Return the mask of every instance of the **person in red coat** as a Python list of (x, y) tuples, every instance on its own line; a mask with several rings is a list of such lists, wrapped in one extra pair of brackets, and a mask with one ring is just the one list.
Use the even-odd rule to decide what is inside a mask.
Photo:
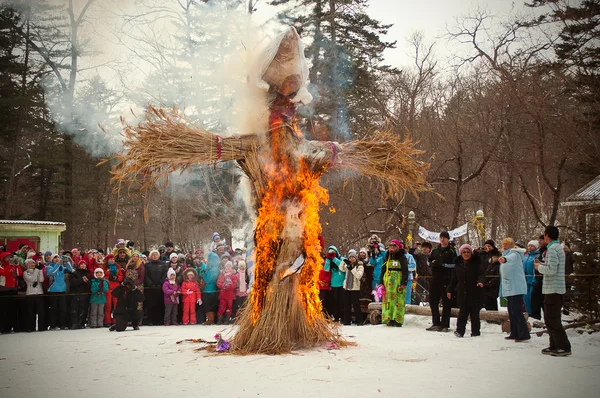
[(119, 267), (115, 262), (115, 257), (112, 253), (105, 257), (105, 276), (109, 283), (109, 289), (106, 295), (106, 304), (104, 310), (104, 327), (109, 326), (116, 323), (116, 319), (111, 317), (111, 312), (116, 308), (117, 300), (112, 294), (113, 289), (121, 285), (124, 279), (124, 270)]
[(233, 264), (231, 261), (227, 261), (217, 280), (217, 286), (220, 290), (219, 297), (219, 306), (217, 314), (218, 316), (218, 324), (230, 321), (232, 313), (233, 303), (235, 299), (235, 290), (237, 286), (237, 276), (236, 272), (233, 268)]
[(183, 299), (183, 313), (182, 317), (183, 325), (193, 324), (197, 324), (196, 313), (196, 304), (201, 305), (202, 303), (201, 298), (201, 294), (197, 280), (197, 271), (193, 268), (188, 268), (183, 273), (183, 282), (181, 286), (181, 290)]
[(0, 309), (0, 333), (5, 334), (10, 333), (17, 325), (17, 311), (16, 298), (18, 287), (18, 278), (23, 276), (23, 271), (19, 264), (19, 259), (10, 252), (3, 252), (0, 256), (0, 295), (6, 297), (0, 297), (1, 302)]

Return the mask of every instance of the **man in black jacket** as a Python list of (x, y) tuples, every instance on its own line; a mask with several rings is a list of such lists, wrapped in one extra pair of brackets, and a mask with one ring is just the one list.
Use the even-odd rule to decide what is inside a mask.
[(479, 315), (483, 302), (483, 290), (485, 279), (485, 270), (480, 257), (473, 249), (469, 244), (465, 244), (460, 247), (459, 251), (460, 255), (455, 260), (455, 267), (452, 271), (451, 281), (447, 289), (447, 297), (450, 299), (455, 289), (460, 310), (457, 321), (457, 327), (455, 332), (455, 336), (460, 337), (464, 337), (467, 320), (470, 315), (471, 321), (471, 337), (480, 336), (480, 320)]
[(145, 265), (144, 289), (146, 299), (144, 307), (145, 315), (147, 316), (149, 325), (158, 325), (162, 324), (164, 316), (164, 309), (162, 285), (166, 278), (168, 267), (163, 261), (159, 260), (160, 253), (156, 250), (151, 251), (149, 256), (150, 260)]
[(87, 269), (87, 264), (85, 260), (80, 260), (77, 269), (69, 275), (71, 299), (70, 303), (71, 319), (71, 325), (70, 329), (80, 329), (84, 328), (87, 320), (88, 307), (90, 296), (91, 280), (92, 278), (90, 273)]
[[(451, 273), (454, 266), (454, 261), (457, 256), (454, 248), (449, 245), (449, 233), (443, 230), (440, 234), (440, 246), (433, 250), (429, 258), (432, 270), (432, 278), (430, 284), (430, 298), (429, 302), (432, 314), (432, 321), (433, 325), (425, 330), (432, 331), (436, 331), (449, 332), (451, 311), (451, 301), (447, 296), (446, 291), (451, 278)], [(441, 320), (440, 321), (439, 304), (441, 298), (443, 307)]]
[(115, 287), (112, 294), (117, 300), (117, 304), (114, 310), (114, 317), (116, 321), (116, 324), (112, 325), (109, 330), (120, 332), (125, 330), (128, 322), (130, 322), (134, 330), (139, 330), (139, 323), (141, 322), (143, 315), (142, 307), (144, 299), (144, 295), (136, 286), (133, 279), (129, 278), (126, 278), (122, 285)]

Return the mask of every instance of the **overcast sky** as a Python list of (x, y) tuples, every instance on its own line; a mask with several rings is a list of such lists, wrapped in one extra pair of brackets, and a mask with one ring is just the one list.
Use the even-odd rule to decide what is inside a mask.
[[(387, 37), (388, 42), (397, 40), (397, 48), (390, 50), (386, 53), (386, 61), (392, 65), (399, 67), (411, 61), (409, 57), (412, 51), (405, 40), (415, 31), (420, 30), (424, 32), (426, 42), (434, 42), (446, 32), (446, 26), (453, 27), (457, 18), (467, 15), (472, 15), (476, 10), (481, 9), (499, 21), (505, 20), (511, 15), (530, 12), (530, 8), (524, 7), (524, 0), (426, 0), (422, 1), (408, 0), (370, 0), (369, 15), (385, 24), (393, 24)], [(436, 54), (441, 56), (448, 55), (450, 51), (441, 39), (435, 48)]]

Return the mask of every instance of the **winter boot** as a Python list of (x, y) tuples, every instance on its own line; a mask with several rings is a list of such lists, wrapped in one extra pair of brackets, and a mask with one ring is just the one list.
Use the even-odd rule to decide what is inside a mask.
[(214, 312), (209, 312), (206, 314), (207, 318), (206, 321), (202, 324), (207, 325), (214, 325), (215, 318), (214, 315), (215, 315)]
[(223, 323), (224, 318), (223, 315), (218, 315), (217, 322), (216, 324), (218, 325), (222, 325)]

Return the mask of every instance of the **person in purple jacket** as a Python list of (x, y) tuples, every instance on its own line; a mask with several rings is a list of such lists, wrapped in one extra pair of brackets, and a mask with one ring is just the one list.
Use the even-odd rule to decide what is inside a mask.
[(181, 292), (180, 286), (176, 283), (176, 272), (170, 267), (167, 273), (167, 278), (162, 286), (164, 297), (165, 310), (164, 321), (165, 326), (174, 325), (178, 325), (177, 320), (178, 306), (179, 300), (179, 296)]

